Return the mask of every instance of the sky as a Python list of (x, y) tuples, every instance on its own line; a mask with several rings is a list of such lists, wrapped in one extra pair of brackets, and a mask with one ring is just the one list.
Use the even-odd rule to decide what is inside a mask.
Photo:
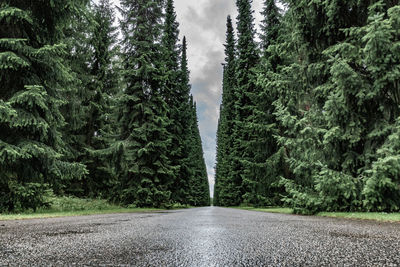
[[(192, 93), (197, 104), (200, 131), (202, 139), (203, 147), (211, 193), (213, 193), (214, 179), (214, 172), (216, 152), (216, 136), (222, 92), (222, 64), (225, 58), (223, 45), (226, 38), (226, 19), (229, 14), (236, 21), (237, 9), (234, 0), (175, 0), (175, 7), (177, 15), (177, 19), (180, 24), (180, 31), (181, 39), (186, 36), (188, 43), (188, 52), (189, 68), (191, 72)], [(253, 0), (253, 6), (255, 22), (258, 26), (261, 19), (262, 0)]]
[[(180, 27), (180, 39), (186, 36), (188, 44), (188, 58), (191, 75), (192, 93), (197, 104), (197, 108), (199, 124), (211, 193), (213, 196), (214, 180), (214, 172), (216, 152), (216, 134), (219, 115), (219, 106), (221, 102), (222, 90), (222, 64), (225, 58), (224, 51), (224, 47), (226, 31), (226, 19), (229, 14), (235, 22), (238, 11), (234, 0), (175, 0), (175, 9)], [(262, 0), (253, 0), (253, 7), (255, 19), (255, 24), (259, 25), (261, 18)], [(117, 6), (120, 0), (113, 0)]]

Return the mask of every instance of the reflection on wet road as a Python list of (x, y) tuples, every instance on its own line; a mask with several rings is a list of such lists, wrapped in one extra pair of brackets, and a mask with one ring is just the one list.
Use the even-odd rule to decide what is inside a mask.
[(265, 213), (213, 207), (162, 212), (87, 216), (0, 222), (0, 265), (51, 265), (154, 266), (310, 266), (332, 265), (393, 266), (400, 264), (400, 223), (380, 223), (368, 221), (347, 220)]

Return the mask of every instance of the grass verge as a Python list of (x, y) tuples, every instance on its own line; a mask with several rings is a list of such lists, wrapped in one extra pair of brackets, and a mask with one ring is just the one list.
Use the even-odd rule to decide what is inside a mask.
[(373, 220), (377, 221), (394, 222), (400, 222), (400, 213), (388, 213), (368, 212), (322, 212), (317, 214), (317, 216), (326, 217), (342, 218), (351, 219)]
[(36, 212), (28, 211), (20, 213), (0, 214), (0, 220), (19, 220), (26, 219), (45, 218), (49, 218), (71, 216), (93, 215), (98, 214), (127, 213), (144, 212), (158, 211), (162, 209), (148, 208), (140, 208), (130, 207), (126, 208), (113, 204), (108, 203), (106, 200), (96, 199), (83, 199), (72, 197), (53, 197), (49, 199), (52, 204), (49, 208), (39, 208)]
[[(372, 220), (386, 222), (400, 222), (400, 213), (393, 213), (371, 212), (321, 212), (315, 215), (318, 216), (323, 217), (342, 218), (349, 219)], [(276, 207), (257, 208), (251, 207), (231, 207), (234, 208), (246, 210), (266, 212), (272, 213), (293, 214), (293, 209), (290, 208)]]

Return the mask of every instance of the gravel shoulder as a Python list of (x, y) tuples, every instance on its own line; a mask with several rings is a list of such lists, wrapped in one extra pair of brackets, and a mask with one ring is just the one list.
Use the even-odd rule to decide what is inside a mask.
[(386, 223), (380, 222), (277, 214), (213, 207), (206, 207), (184, 210), (160, 211), (147, 213), (117, 214), (11, 221), (0, 221), (0, 266), (8, 265), (13, 266), (72, 266), (230, 266), (349, 266), (400, 266), (400, 223)]

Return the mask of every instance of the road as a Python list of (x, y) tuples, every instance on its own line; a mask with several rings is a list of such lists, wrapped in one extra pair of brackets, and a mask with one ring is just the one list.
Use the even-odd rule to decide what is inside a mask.
[(212, 207), (202, 208), (146, 213), (118, 214), (15, 221), (0, 221), (0, 265), (23, 266), (43, 265), (48, 266), (206, 266), (327, 266), (400, 266), (400, 223), (382, 223), (367, 221), (336, 219), (267, 213)]

